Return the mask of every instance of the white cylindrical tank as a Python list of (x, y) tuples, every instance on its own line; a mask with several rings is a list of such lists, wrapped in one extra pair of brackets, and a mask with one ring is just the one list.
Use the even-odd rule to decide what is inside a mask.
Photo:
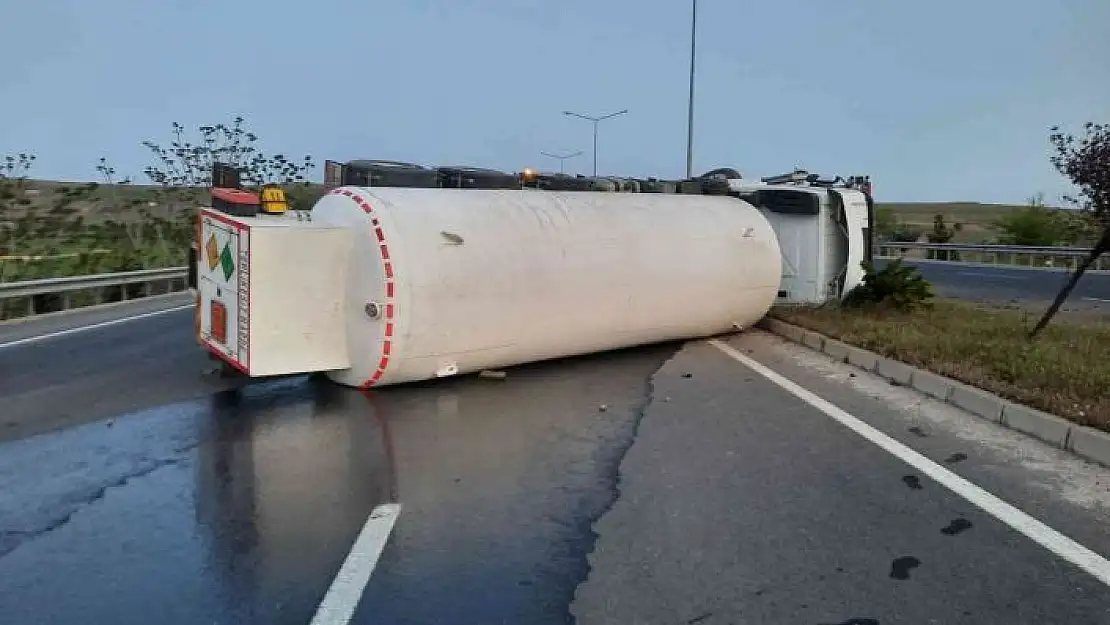
[(753, 205), (728, 196), (543, 191), (340, 187), (319, 200), (312, 211), (314, 223), (349, 226), (356, 231), (347, 290), (347, 338), (351, 367), (328, 375), (341, 384), (368, 387), (412, 381), (662, 341), (707, 336), (754, 324), (768, 312), (778, 293), (781, 271), (780, 249), (771, 225)]

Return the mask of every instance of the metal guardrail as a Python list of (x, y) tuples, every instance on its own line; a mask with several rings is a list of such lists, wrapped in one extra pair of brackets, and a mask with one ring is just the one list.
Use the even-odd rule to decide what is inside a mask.
[[(1001, 266), (1058, 268), (1073, 269), (1091, 253), (1091, 248), (1077, 247), (1048, 247), (975, 244), (880, 242), (875, 245), (877, 257), (890, 259), (899, 258), (955, 262), (992, 264)], [(1089, 269), (1095, 270), (1110, 270), (1110, 258), (1103, 256), (1095, 261)]]
[(106, 301), (119, 301), (159, 294), (156, 285), (165, 285), (160, 293), (169, 293), (185, 289), (188, 267), (172, 267), (113, 273), (20, 281), (0, 284), (0, 319), (22, 316), (28, 316), (68, 309), (75, 303), (81, 306), (100, 304)]

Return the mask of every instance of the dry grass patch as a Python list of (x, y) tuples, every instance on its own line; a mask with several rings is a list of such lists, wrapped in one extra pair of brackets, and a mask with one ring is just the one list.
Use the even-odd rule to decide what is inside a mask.
[(877, 353), (971, 384), (1012, 400), (1059, 415), (1076, 422), (1110, 431), (1110, 319), (1057, 319), (1035, 341), (1026, 340), (1026, 333), (1038, 319), (1037, 314), (950, 301), (938, 301), (932, 309), (903, 313), (888, 311), (837, 308), (775, 309), (772, 316)]

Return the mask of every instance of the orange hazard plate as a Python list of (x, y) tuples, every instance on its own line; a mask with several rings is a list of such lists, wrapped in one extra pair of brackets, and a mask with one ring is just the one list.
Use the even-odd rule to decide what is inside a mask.
[(221, 344), (226, 344), (227, 340), (227, 310), (225, 305), (219, 301), (212, 300), (210, 304), (210, 328), (212, 337)]

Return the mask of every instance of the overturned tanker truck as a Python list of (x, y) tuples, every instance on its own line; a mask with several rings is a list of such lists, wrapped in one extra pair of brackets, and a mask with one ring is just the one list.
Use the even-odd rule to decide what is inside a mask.
[(800, 171), (752, 183), (726, 168), (689, 180), (590, 178), (526, 171), (516, 174), (464, 167), (429, 168), (389, 161), (354, 161), (343, 164), (327, 162), (325, 177), (330, 190), (308, 211), (289, 210), (280, 187), (264, 187), (258, 195), (239, 189), (237, 179), (215, 176), (211, 207), (200, 209), (190, 279), (197, 301), (195, 324), (198, 342), (227, 366), (254, 378), (320, 371), (339, 384), (368, 388), (422, 380), (663, 341), (704, 337), (750, 327), (777, 304), (813, 304), (841, 298), (863, 280), (862, 261), (869, 259), (873, 209), (867, 179), (828, 180)]

